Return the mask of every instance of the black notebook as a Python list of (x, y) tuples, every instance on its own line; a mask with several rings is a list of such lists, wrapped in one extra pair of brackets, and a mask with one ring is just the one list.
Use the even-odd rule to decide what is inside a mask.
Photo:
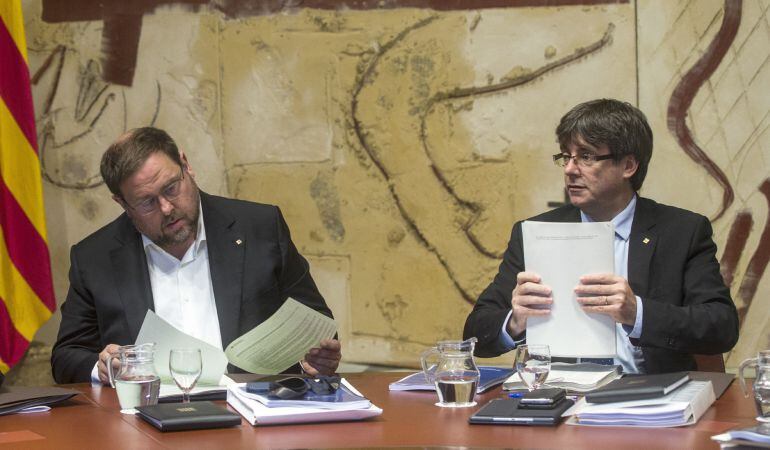
[(138, 415), (143, 419), (162, 431), (175, 431), (236, 426), (241, 424), (241, 416), (231, 411), (210, 401), (199, 401), (187, 403), (168, 403), (137, 407)]
[(504, 399), (494, 399), (481, 408), (468, 419), (471, 424), (494, 424), (517, 425), (557, 425), (562, 419), (562, 415), (568, 408), (574, 404), (572, 400), (564, 398), (551, 409), (543, 409), (519, 408), (520, 398), (506, 398)]
[(654, 398), (663, 396), (689, 381), (689, 376), (687, 372), (670, 373), (649, 375), (632, 375), (617, 379), (600, 388), (587, 393), (585, 398), (588, 403), (603, 403), (627, 401)]

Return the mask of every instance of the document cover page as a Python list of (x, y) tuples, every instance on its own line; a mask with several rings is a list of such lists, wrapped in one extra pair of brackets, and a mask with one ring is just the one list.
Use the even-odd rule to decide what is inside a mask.
[(559, 223), (526, 221), (522, 224), (525, 270), (541, 275), (542, 283), (552, 288), (553, 302), (550, 315), (545, 317), (528, 317), (527, 322), (527, 344), (549, 344), (552, 356), (579, 357), (613, 357), (616, 352), (616, 325), (610, 316), (603, 314), (587, 314), (581, 310), (574, 291), (582, 275), (596, 273), (614, 273), (614, 226), (608, 222), (580, 223)]

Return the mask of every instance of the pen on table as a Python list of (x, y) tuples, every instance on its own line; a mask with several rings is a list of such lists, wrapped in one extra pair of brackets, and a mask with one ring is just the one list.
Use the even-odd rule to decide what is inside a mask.
[(508, 394), (509, 399), (510, 398), (520, 398), (525, 394), (522, 392), (512, 392)]

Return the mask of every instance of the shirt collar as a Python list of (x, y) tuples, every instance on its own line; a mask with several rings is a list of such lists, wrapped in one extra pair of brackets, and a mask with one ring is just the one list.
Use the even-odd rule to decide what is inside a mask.
[[(199, 199), (199, 213), (196, 239), (193, 244), (193, 255), (197, 255), (201, 247), (206, 240), (205, 226), (204, 225), (201, 201)], [(153, 248), (151, 249), (165, 253), (168, 253), (158, 246), (149, 238), (145, 235), (141, 234), (144, 249)]]
[[(631, 231), (637, 200), (637, 196), (633, 195), (627, 206), (611, 220), (616, 234), (623, 240), (628, 240)], [(580, 211), (581, 221), (584, 222), (593, 222), (595, 221), (582, 211)]]

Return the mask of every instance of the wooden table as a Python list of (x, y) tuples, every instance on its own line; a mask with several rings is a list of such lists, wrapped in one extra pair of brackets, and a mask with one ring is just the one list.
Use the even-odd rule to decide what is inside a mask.
[[(244, 420), (238, 428), (162, 433), (137, 417), (121, 414), (114, 389), (81, 384), (70, 386), (84, 393), (46, 413), (15, 415), (0, 417), (0, 448), (27, 449), (76, 448), (135, 449), (183, 448), (187, 449), (286, 448), (417, 447), (467, 447), (627, 449), (636, 448), (703, 449), (720, 447), (709, 437), (734, 427), (754, 425), (755, 410), (751, 400), (744, 398), (737, 383), (733, 384), (695, 426), (663, 429), (584, 427), (563, 424), (555, 427), (468, 425), (467, 418), (478, 408), (447, 409), (434, 406), (436, 394), (425, 392), (388, 392), (388, 384), (405, 374), (392, 372), (351, 374), (345, 377), (385, 412), (379, 417), (369, 421), (262, 427), (253, 427)], [(498, 388), (476, 398), (480, 405), (504, 394)]]

